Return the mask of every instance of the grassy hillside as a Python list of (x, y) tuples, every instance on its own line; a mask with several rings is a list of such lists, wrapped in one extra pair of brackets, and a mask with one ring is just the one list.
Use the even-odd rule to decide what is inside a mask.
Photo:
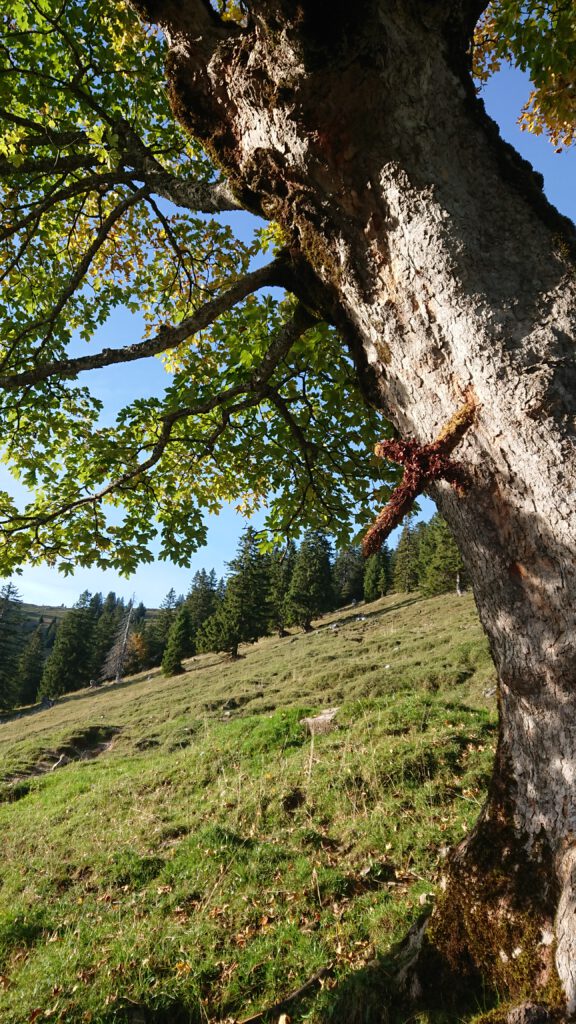
[(23, 602), (21, 607), (25, 618), (34, 629), (40, 622), (48, 623), (55, 619), (58, 623), (63, 618), (70, 609), (64, 605), (56, 606), (45, 606), (27, 603)]
[[(157, 669), (116, 686), (67, 695), (54, 708), (0, 724), (0, 831), (3, 846), (0, 873), (0, 1019), (4, 1024), (49, 1021), (71, 1024), (204, 1024), (278, 1020), (283, 1009), (292, 1021), (371, 1024), (381, 1020), (386, 956), (434, 896), (435, 879), (448, 845), (461, 838), (477, 816), (495, 747), (494, 673), (470, 597), (423, 600), (399, 594), (368, 606), (327, 616), (313, 634), (263, 639), (235, 663), (208, 654), (191, 660), (186, 675), (166, 681)], [(339, 704), (335, 731), (310, 738), (298, 722), (305, 715)], [(279, 1003), (313, 978), (299, 997)], [(446, 1019), (440, 1011), (421, 1021)]]

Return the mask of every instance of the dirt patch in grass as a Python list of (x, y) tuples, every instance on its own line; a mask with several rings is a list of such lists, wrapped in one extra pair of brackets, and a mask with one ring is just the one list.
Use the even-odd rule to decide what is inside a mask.
[(27, 768), (6, 777), (0, 785), (0, 802), (14, 802), (28, 795), (32, 788), (31, 779), (63, 767), (72, 762), (91, 760), (100, 756), (111, 748), (114, 738), (121, 730), (118, 726), (90, 726), (76, 733), (55, 748), (42, 751), (42, 756)]

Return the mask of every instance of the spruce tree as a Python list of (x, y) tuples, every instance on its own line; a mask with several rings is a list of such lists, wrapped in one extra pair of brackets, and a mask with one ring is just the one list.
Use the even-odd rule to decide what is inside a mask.
[(146, 623), (144, 634), (149, 650), (150, 666), (160, 666), (170, 630), (176, 616), (177, 608), (180, 602), (175, 591), (172, 587), (161, 604), (157, 614)]
[(84, 592), (77, 603), (64, 617), (58, 629), (54, 646), (46, 662), (42, 676), (38, 696), (54, 697), (87, 686), (92, 677), (93, 663), (93, 640), (96, 623), (95, 613), (102, 608), (102, 602), (94, 602), (90, 593)]
[(238, 657), (238, 648), (242, 638), (241, 633), (241, 623), (231, 608), (227, 606), (226, 596), (213, 614), (205, 621), (199, 630), (196, 639), (198, 652), (226, 652), (233, 658)]
[(192, 639), (190, 610), (186, 602), (179, 607), (169, 633), (167, 643), (162, 660), (162, 668), (164, 675), (168, 677), (182, 674), (185, 670), (182, 664), (182, 659), (195, 653), (195, 648)]
[(360, 546), (350, 546), (339, 551), (336, 556), (333, 567), (333, 587), (336, 606), (339, 607), (363, 599), (365, 562)]
[(239, 643), (252, 643), (267, 632), (269, 615), (268, 602), (269, 577), (268, 572), (268, 560), (259, 550), (256, 531), (249, 526), (242, 535), (236, 557), (229, 565), (230, 572), (227, 581), (224, 599), (212, 616), (205, 621), (197, 635), (198, 650), (226, 651), (233, 657), (237, 657)]
[[(194, 574), (192, 585), (186, 597), (185, 602), (188, 608), (190, 617), (191, 642), (203, 623), (215, 612), (218, 602), (217, 590), (218, 586), (215, 570), (208, 572), (203, 568)], [(190, 656), (194, 652), (190, 651), (186, 656)]]
[(46, 654), (45, 639), (45, 633), (42, 625), (38, 625), (27, 641), (21, 654), (18, 663), (16, 679), (17, 679), (18, 703), (24, 705), (31, 704), (35, 702), (43, 672)]
[(381, 551), (375, 553), (367, 558), (365, 565), (364, 578), (363, 584), (364, 588), (364, 598), (366, 602), (371, 602), (376, 600), (383, 596), (387, 591), (391, 582), (390, 567), (390, 552), (385, 544)]
[(53, 649), (58, 629), (59, 622), (57, 618), (53, 617), (46, 627), (45, 638), (45, 646), (47, 654)]
[(0, 708), (7, 709), (13, 707), (19, 698), (17, 677), (18, 661), (25, 639), (23, 626), (22, 601), (17, 589), (12, 583), (6, 583), (0, 590)]
[(426, 533), (421, 546), (420, 589), (423, 595), (432, 596), (443, 593), (459, 592), (466, 582), (465, 568), (460, 554), (446, 522), (437, 512), (429, 522)]
[(271, 554), (269, 562), (269, 580), (268, 601), (270, 626), (281, 637), (286, 635), (286, 627), (288, 619), (286, 601), (293, 573), (296, 549), (292, 541), (284, 548), (275, 547)]
[(134, 626), (138, 626), (144, 622), (146, 617), (146, 608), (142, 601), (134, 610), (133, 617)]
[(394, 590), (402, 592), (411, 592), (417, 590), (419, 581), (418, 548), (417, 540), (413, 529), (410, 524), (406, 524), (402, 530), (395, 555), (393, 580)]
[(286, 603), (289, 622), (300, 626), (306, 632), (310, 632), (312, 618), (332, 609), (334, 605), (331, 564), (331, 546), (325, 534), (319, 530), (309, 530), (305, 535), (295, 557), (294, 568)]
[(251, 643), (267, 633), (269, 614), (268, 598), (269, 584), (269, 557), (260, 552), (257, 532), (251, 527), (247, 527), (241, 536), (236, 557), (229, 564), (230, 573), (227, 580), (224, 603), (240, 623), (241, 641)]

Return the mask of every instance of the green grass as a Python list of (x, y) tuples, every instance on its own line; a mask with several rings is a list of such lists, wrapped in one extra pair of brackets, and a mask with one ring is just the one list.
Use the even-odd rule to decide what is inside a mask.
[[(287, 1008), (292, 1022), (375, 1022), (382, 1019), (383, 961), (433, 897), (438, 870), (448, 846), (462, 837), (478, 815), (496, 744), (494, 698), (484, 694), (494, 683), (494, 672), (470, 597), (423, 600), (397, 594), (372, 605), (327, 616), (312, 635), (264, 639), (236, 663), (208, 655), (191, 660), (185, 676), (166, 681), (157, 670), (112, 687), (68, 695), (53, 708), (0, 725), (0, 833), (3, 847), (0, 871), (0, 1020), (5, 1024), (32, 1021), (179, 1024), (241, 1021), (281, 999), (325, 966), (330, 974)], [(309, 739), (298, 722), (304, 715), (339, 703), (336, 731)], [(62, 752), (71, 760), (51, 771)]]

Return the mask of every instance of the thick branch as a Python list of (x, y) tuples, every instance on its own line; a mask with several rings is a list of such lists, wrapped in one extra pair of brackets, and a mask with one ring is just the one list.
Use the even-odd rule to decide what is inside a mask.
[[(172, 202), (176, 205), (191, 211), (210, 214), (245, 209), (235, 197), (228, 183), (224, 180), (213, 183), (198, 183), (181, 180), (175, 175), (171, 174), (158, 165), (159, 169), (148, 172), (144, 167), (142, 171), (142, 179), (148, 183), (152, 191), (159, 196)], [(135, 178), (139, 177), (140, 169), (135, 166)]]
[[(153, 356), (176, 347), (189, 337), (211, 324), (217, 317), (231, 308), (248, 295), (265, 286), (279, 284), (282, 259), (276, 259), (271, 263), (243, 276), (226, 291), (205, 304), (193, 315), (174, 327), (161, 328), (157, 335), (146, 341), (116, 349), (105, 349), (98, 353), (78, 358), (58, 360), (21, 373), (0, 376), (0, 387), (13, 392), (23, 386), (34, 385), (52, 377), (63, 379), (72, 379), (82, 372), (115, 364), (129, 362)], [(273, 346), (261, 364), (267, 366)], [(310, 318), (309, 326), (314, 321)]]
[(429, 0), (418, 0), (424, 22), (437, 25), (445, 25), (448, 35), (453, 43), (461, 50), (462, 54), (467, 50), (471, 42), (475, 27), (482, 14), (489, 4), (490, 0), (437, 0), (435, 4), (430, 4)]
[[(225, 180), (214, 182), (197, 182), (184, 180), (164, 168), (153, 155), (139, 153), (134, 150), (126, 149), (122, 154), (118, 169), (105, 175), (106, 179), (115, 184), (125, 184), (136, 180), (144, 183), (150, 191), (182, 208), (192, 211), (209, 214), (244, 209)], [(102, 166), (94, 154), (86, 153), (64, 154), (57, 150), (53, 156), (26, 160), (17, 166), (5, 157), (0, 157), (0, 175), (6, 180), (13, 177), (22, 188), (22, 179), (28, 176), (51, 175), (63, 175), (80, 170), (93, 171)], [(93, 179), (86, 180), (88, 186)]]
[[(165, 168), (157, 157), (123, 117), (114, 119), (91, 98), (82, 93), (83, 99), (89, 99), (94, 110), (107, 121), (116, 136), (115, 145), (120, 152), (116, 179), (118, 183), (135, 180), (144, 182), (156, 194), (182, 207), (197, 212), (212, 213), (243, 209), (226, 181), (210, 182), (185, 181)], [(82, 129), (57, 130), (15, 115), (0, 107), (0, 118), (32, 129), (35, 133), (20, 139), (21, 144), (30, 152), (38, 147), (53, 149), (52, 155), (32, 156), (15, 165), (7, 157), (0, 157), (0, 176), (15, 177), (19, 182), (25, 176), (64, 174), (80, 170), (93, 170), (99, 166), (96, 154), (90, 150), (90, 139)]]

